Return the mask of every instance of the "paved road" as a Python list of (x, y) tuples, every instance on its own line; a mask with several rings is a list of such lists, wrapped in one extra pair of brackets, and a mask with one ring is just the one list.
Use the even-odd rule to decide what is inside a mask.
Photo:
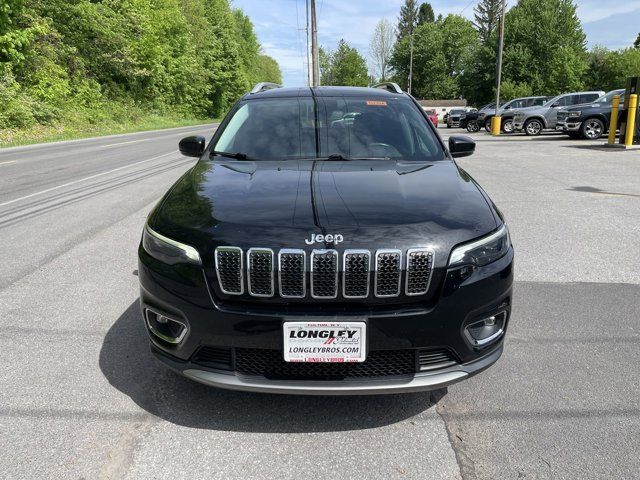
[(402, 479), (587, 478), (637, 478), (640, 466), (636, 452), (640, 429), (640, 326), (640, 272), (637, 254), (640, 249), (640, 154), (636, 152), (601, 152), (587, 144), (553, 136), (536, 139), (517, 137), (496, 139), (477, 133), (478, 152), (460, 163), (479, 180), (508, 217), (517, 253), (515, 310), (504, 356), (491, 370), (445, 391), (388, 397), (318, 398), (255, 395), (214, 390), (188, 381), (165, 370), (149, 356), (137, 308), (136, 247), (146, 215), (163, 192), (193, 163), (176, 152), (178, 138), (193, 133), (211, 134), (214, 127), (208, 126), (20, 148), (0, 151), (0, 358), (0, 478), (248, 478), (398, 478)]

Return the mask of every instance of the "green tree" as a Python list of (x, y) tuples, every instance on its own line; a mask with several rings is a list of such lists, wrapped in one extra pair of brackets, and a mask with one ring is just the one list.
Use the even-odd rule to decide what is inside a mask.
[(260, 54), (257, 59), (256, 82), (267, 82), (282, 83), (282, 76), (280, 68), (276, 60), (269, 56), (264, 54)]
[(397, 29), (397, 40), (400, 41), (407, 36), (412, 34), (417, 25), (418, 15), (418, 6), (416, 0), (405, 0), (404, 4), (401, 6)]
[(478, 31), (481, 42), (487, 43), (496, 29), (499, 23), (503, 0), (481, 0), (474, 8), (474, 25)]
[(638, 33), (638, 35), (634, 43), (634, 48), (640, 49), (640, 33)]
[(596, 89), (611, 90), (625, 87), (628, 77), (635, 76), (640, 76), (640, 49), (632, 48), (623, 49), (615, 51), (610, 51), (602, 47), (596, 47), (589, 53), (589, 68), (585, 77), (585, 82), (588, 88)]
[(0, 0), (0, 130), (29, 128), (35, 125), (122, 123), (153, 114), (183, 116), (220, 116), (255, 82), (264, 80), (281, 81), (280, 69), (275, 61), (262, 53), (251, 22), (245, 14), (230, 7), (230, 0)]
[(367, 86), (369, 81), (365, 59), (355, 48), (351, 47), (341, 38), (335, 53), (322, 49), (320, 54), (321, 72), (321, 84), (326, 85), (359, 86)]
[(514, 82), (528, 84), (537, 93), (551, 95), (567, 91), (579, 90), (583, 88), (583, 77), (587, 67), (586, 38), (580, 21), (576, 13), (576, 5), (570, 0), (519, 0), (518, 4), (507, 13), (505, 21), (505, 44), (503, 70), (504, 78)]
[(418, 12), (417, 21), (417, 25), (421, 25), (425, 23), (435, 23), (435, 16), (433, 8), (429, 2), (425, 2), (420, 5)]
[[(458, 98), (461, 93), (461, 78), (474, 57), (474, 52), (478, 45), (477, 34), (471, 22), (458, 15), (449, 15), (438, 20), (434, 23), (425, 23), (417, 27), (414, 34), (414, 63), (412, 85), (412, 92), (417, 98), (439, 99)], [(410, 39), (406, 38), (396, 44), (391, 61), (391, 65), (396, 72), (397, 80), (399, 84), (406, 88), (409, 71)]]

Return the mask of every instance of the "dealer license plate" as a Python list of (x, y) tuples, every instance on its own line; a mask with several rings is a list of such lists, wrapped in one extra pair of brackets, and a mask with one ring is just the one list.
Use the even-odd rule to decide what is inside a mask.
[(284, 359), (288, 362), (364, 362), (366, 357), (366, 323), (362, 322), (285, 322), (283, 330), (284, 336)]

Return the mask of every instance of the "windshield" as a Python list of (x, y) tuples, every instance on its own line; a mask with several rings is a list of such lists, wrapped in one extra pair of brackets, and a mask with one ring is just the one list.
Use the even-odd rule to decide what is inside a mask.
[(455, 110), (451, 110), (450, 114), (455, 115), (459, 115), (465, 111), (463, 110), (453, 109)]
[(609, 104), (613, 102), (613, 98), (616, 94), (621, 96), (620, 100), (621, 104), (624, 96), (625, 90), (615, 90), (610, 92), (609, 92), (595, 100), (594, 103), (598, 103)]
[(414, 160), (435, 160), (444, 159), (444, 151), (423, 115), (410, 100), (390, 97), (384, 100), (354, 97), (336, 97), (304, 98), (274, 98), (246, 100), (239, 105), (215, 144), (213, 151), (240, 154), (250, 160), (287, 160), (325, 158), (331, 157), (348, 159), (361, 158), (384, 158)]

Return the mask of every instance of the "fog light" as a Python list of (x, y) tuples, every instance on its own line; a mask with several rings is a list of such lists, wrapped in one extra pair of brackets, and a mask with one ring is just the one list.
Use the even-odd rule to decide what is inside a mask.
[(188, 330), (186, 324), (182, 321), (156, 312), (147, 308), (145, 311), (145, 317), (148, 330), (155, 336), (168, 343), (177, 344), (181, 342)]
[(475, 347), (484, 347), (500, 339), (504, 333), (504, 329), (507, 315), (508, 314), (504, 311), (494, 315), (477, 321), (465, 327), (464, 334), (468, 341)]

